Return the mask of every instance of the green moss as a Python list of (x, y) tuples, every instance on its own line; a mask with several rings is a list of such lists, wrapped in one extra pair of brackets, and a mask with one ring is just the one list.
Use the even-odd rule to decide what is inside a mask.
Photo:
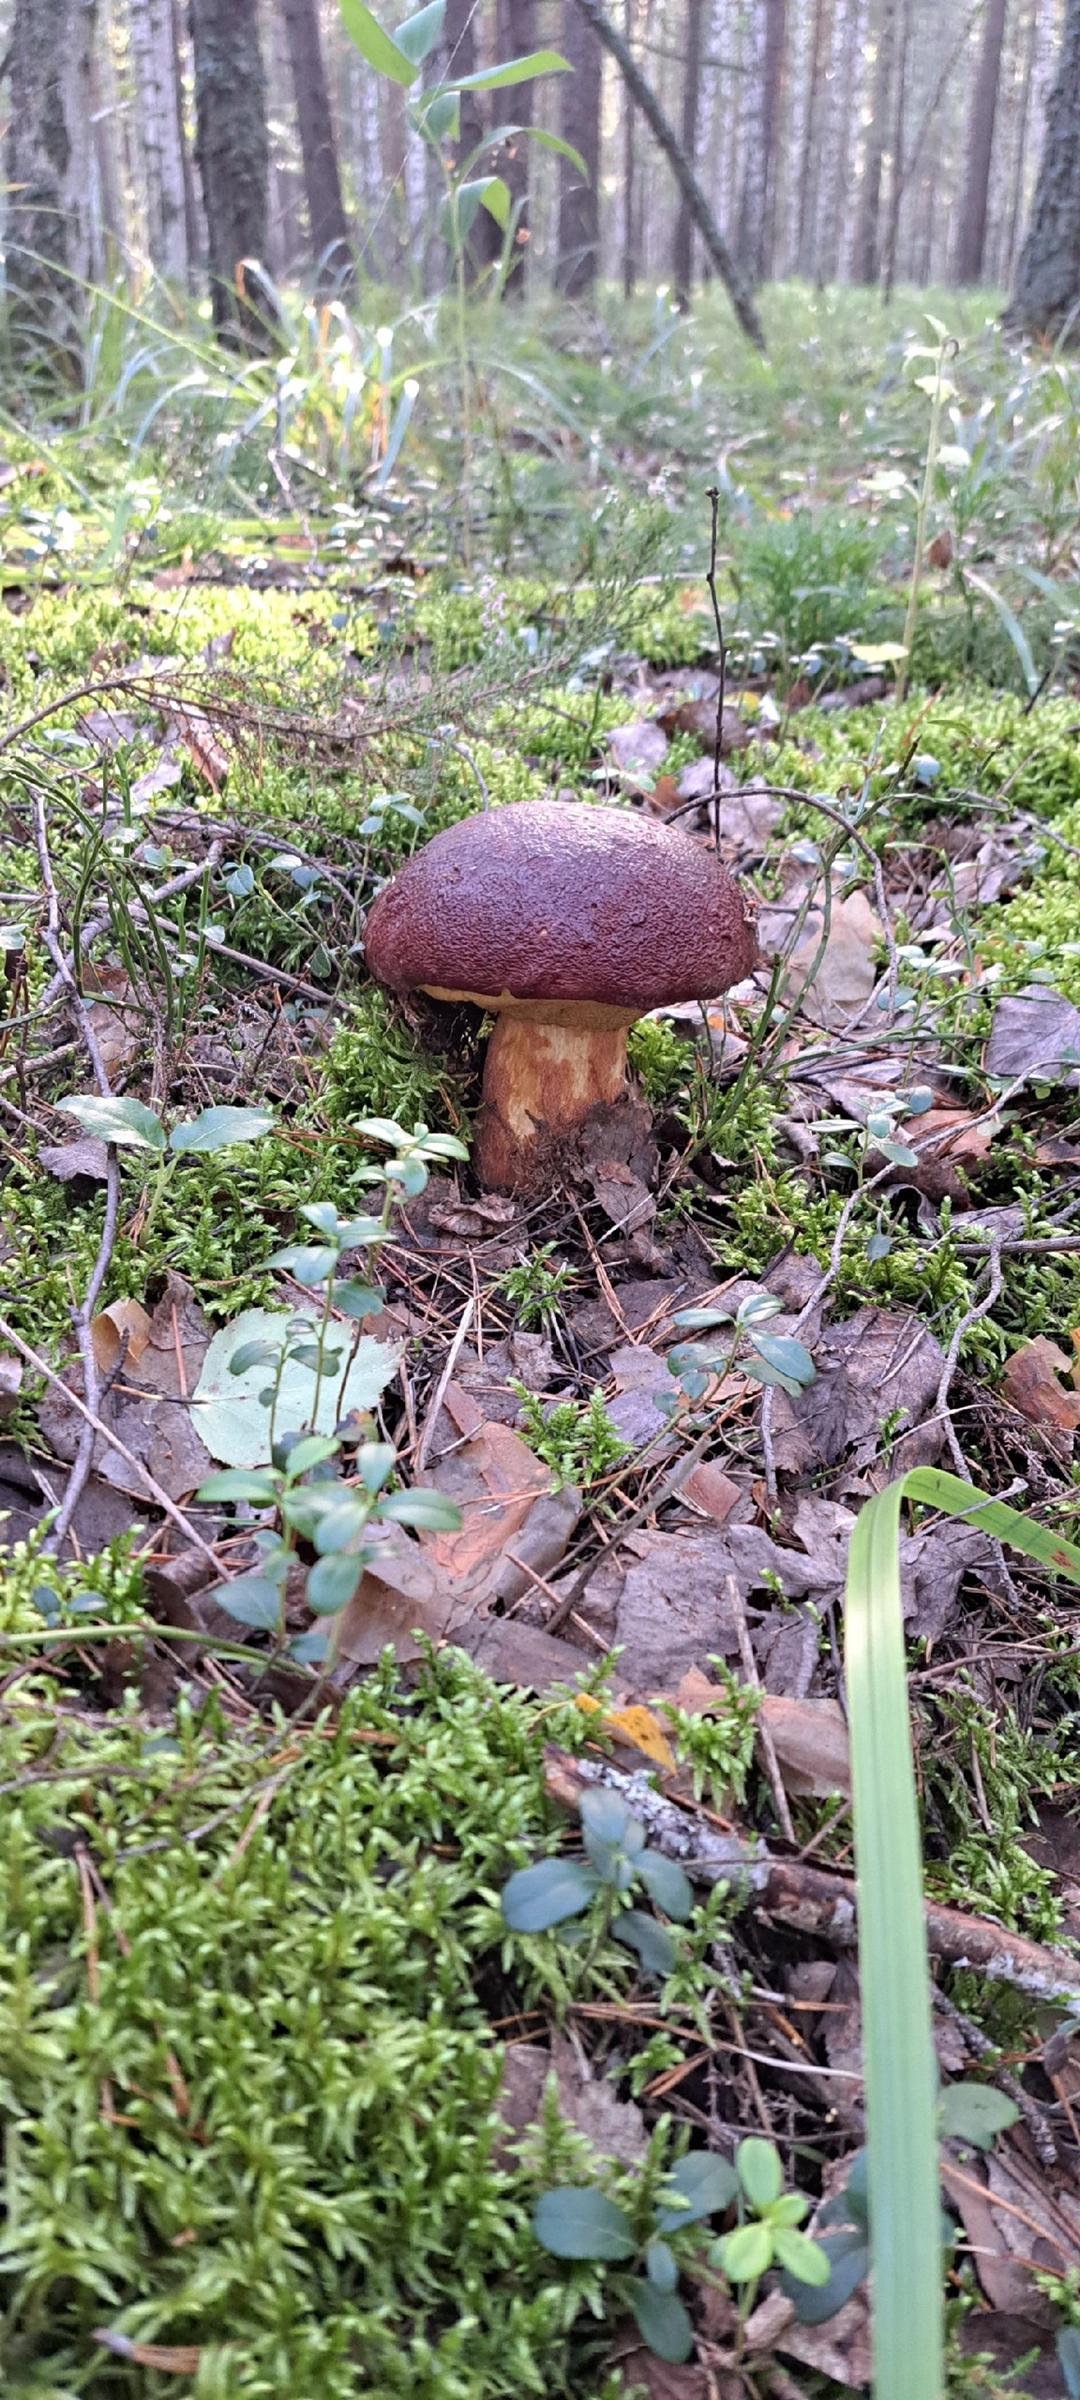
[[(110, 2400), (145, 2394), (157, 2379), (93, 2343), (102, 2324), (129, 2339), (196, 2346), (198, 2400), (393, 2400), (522, 2400), (527, 2393), (615, 2399), (601, 2362), (607, 2336), (581, 2305), (603, 2287), (602, 2269), (554, 2270), (529, 2233), (530, 2198), (569, 2140), (553, 2125), (531, 2170), (497, 2164), (493, 2148), (500, 2055), (477, 1990), (502, 1962), (525, 1998), (543, 1991), (559, 1958), (553, 1937), (509, 1938), (495, 1905), (502, 1880), (553, 1842), (543, 1777), (543, 1738), (579, 1739), (581, 1716), (500, 1698), (459, 1654), (443, 1655), (410, 1699), (388, 1672), (345, 1702), (338, 1722), (299, 1740), (235, 1730), (212, 1706), (200, 1721), (182, 1704), (170, 1729), (148, 1737), (130, 1713), (94, 1728), (31, 1703), (0, 1734), (0, 1804), (0, 2109), (6, 2128), (8, 2240), (0, 2265), (6, 2308), (0, 2344), (6, 2390), (15, 2394), (92, 2382)], [(73, 1844), (86, 1841), (109, 1906), (95, 1910), (96, 1982), (91, 1986), (84, 1905)], [(49, 1780), (26, 1779), (46, 1754)]]
[(321, 1099), (331, 1125), (344, 1128), (357, 1118), (379, 1116), (411, 1125), (422, 1120), (432, 1130), (462, 1132), (463, 1118), (454, 1088), (455, 1074), (447, 1058), (424, 1051), (405, 1023), (400, 1013), (381, 991), (371, 986), (353, 1004), (346, 1021), (336, 1029), (326, 1062)]

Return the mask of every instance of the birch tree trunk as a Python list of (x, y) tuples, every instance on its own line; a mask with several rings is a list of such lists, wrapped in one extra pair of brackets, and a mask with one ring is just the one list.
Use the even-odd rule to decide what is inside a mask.
[(349, 276), (352, 261), (341, 190), (337, 150), (319, 28), (316, 0), (282, 0), (303, 163), (312, 256), (317, 268), (317, 289), (322, 293), (335, 289)]
[(266, 348), (271, 304), (259, 273), (266, 258), (269, 154), (265, 77), (258, 35), (255, 0), (191, 0), (191, 18), (195, 65), (196, 155), (203, 188), (208, 232), (210, 286), (215, 330), (231, 346)]
[(958, 284), (977, 284), (982, 275), (986, 234), (990, 176), (1006, 20), (1007, 0), (987, 0), (982, 41), (971, 101), (965, 180), (957, 241), (955, 273)]
[(856, 284), (876, 284), (880, 272), (879, 229), (883, 160), (887, 144), (887, 117), (895, 42), (896, 0), (879, 0), (876, 31), (876, 59), (872, 92), (871, 119), (867, 134), (853, 267)]
[(180, 281), (186, 274), (188, 263), (185, 215), (184, 173), (178, 114), (172, 0), (128, 0), (128, 27), (137, 101), (137, 123), (147, 207), (147, 245), (152, 263), (161, 275)]
[(1005, 320), (1012, 328), (1043, 334), (1075, 333), (1080, 312), (1080, 0), (1067, 0), (1057, 75), (1048, 103), (1045, 141), (1029, 228), (1021, 253), (1015, 291)]
[(43, 363), (71, 378), (79, 374), (82, 283), (90, 279), (93, 260), (91, 216), (93, 156), (91, 59), (95, 0), (16, 0), (10, 45), (11, 111), (6, 147), (9, 206), (6, 233), (6, 272), (12, 352), (18, 364)]

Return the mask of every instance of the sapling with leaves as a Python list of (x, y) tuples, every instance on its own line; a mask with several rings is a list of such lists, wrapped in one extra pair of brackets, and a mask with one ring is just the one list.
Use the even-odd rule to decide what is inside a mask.
[(586, 1856), (581, 1862), (561, 1855), (544, 1859), (513, 1874), (501, 1893), (501, 1911), (511, 1931), (532, 1934), (549, 1930), (591, 1912), (588, 1928), (575, 1927), (562, 1937), (576, 1947), (587, 1937), (590, 1960), (609, 1935), (636, 1953), (646, 1974), (665, 1977), (675, 1967), (677, 1954), (672, 1936), (656, 1917), (635, 1906), (631, 1896), (639, 1886), (670, 1921), (684, 1924), (694, 1907), (691, 1886), (681, 1866), (647, 1844), (646, 1829), (616, 1792), (600, 1788), (583, 1793), (581, 1804), (582, 1839)]
[[(503, 274), (509, 265), (520, 208), (501, 174), (477, 172), (484, 158), (507, 142), (528, 139), (567, 158), (586, 181), (588, 172), (580, 153), (545, 127), (507, 122), (496, 126), (463, 157), (459, 157), (462, 93), (507, 89), (552, 73), (570, 72), (568, 63), (559, 53), (546, 49), (420, 89), (423, 67), (442, 41), (446, 0), (435, 0), (399, 25), (391, 37), (361, 0), (339, 0), (344, 28), (368, 65), (408, 93), (408, 118), (435, 158), (445, 186), (439, 227), (450, 249), (455, 280), (462, 416), (464, 532), (466, 564), (470, 559), (471, 530), (469, 501), (472, 409), (468, 342), (466, 245), (482, 206), (503, 234)], [(414, 378), (405, 393), (410, 415), (417, 391)], [(391, 447), (399, 446), (404, 424), (390, 433)]]
[[(778, 2264), (798, 2285), (823, 2286), (830, 2276), (829, 2258), (821, 2247), (798, 2229), (810, 2206), (802, 2194), (785, 2191), (780, 2156), (771, 2142), (753, 2136), (739, 2143), (733, 2163), (712, 2153), (691, 2152), (675, 2163), (654, 2201), (646, 2194), (642, 2211), (628, 2209), (594, 2186), (561, 2186), (542, 2193), (533, 2212), (533, 2232), (545, 2248), (561, 2259), (606, 2261), (640, 2270), (610, 2278), (611, 2303), (631, 2310), (644, 2343), (659, 2357), (676, 2364), (687, 2360), (693, 2348), (693, 2324), (677, 2289), (681, 2268), (703, 2282), (716, 2280), (713, 2268), (739, 2290), (739, 2326), (750, 2315), (762, 2275)], [(680, 2241), (681, 2234), (734, 2207), (738, 2223), (703, 2252), (699, 2241)]]
[[(373, 1555), (368, 1526), (393, 1522), (427, 1530), (456, 1530), (460, 1512), (437, 1491), (388, 1489), (398, 1463), (393, 1445), (367, 1438), (371, 1424), (347, 1406), (365, 1319), (383, 1312), (384, 1292), (375, 1279), (396, 1201), (424, 1190), (431, 1162), (468, 1157), (459, 1139), (416, 1124), (411, 1134), (393, 1119), (361, 1119), (355, 1130), (368, 1139), (390, 1145), (391, 1157), (359, 1169), (360, 1180), (383, 1188), (379, 1213), (342, 1218), (333, 1202), (311, 1202), (300, 1211), (319, 1239), (285, 1246), (268, 1261), (317, 1298), (317, 1311), (275, 1319), (264, 1311), (262, 1331), (236, 1345), (227, 1369), (237, 1379), (265, 1366), (268, 1380), (255, 1393), (256, 1406), (265, 1413), (265, 1435), (259, 1447), (266, 1464), (228, 1467), (205, 1480), (197, 1496), (204, 1502), (245, 1503), (274, 1519), (254, 1531), (258, 1568), (216, 1588), (215, 1597), (238, 1620), (286, 1641), (285, 1592), (299, 1539), (310, 1543), (318, 1555), (305, 1584), (307, 1601), (315, 1616), (334, 1619), (351, 1600)], [(298, 1426), (281, 1427), (282, 1396), (296, 1392), (291, 1366), (311, 1375), (310, 1401)], [(324, 1658), (333, 1647), (324, 1629), (297, 1636), (289, 1645), (290, 1655), (307, 1663)], [(341, 1274), (342, 1260), (359, 1249), (367, 1254), (366, 1275)], [(348, 1341), (337, 1339), (335, 1318), (352, 1325)], [(332, 1430), (319, 1430), (329, 1393)], [(388, 1349), (386, 1381), (396, 1356)]]
[[(783, 1302), (763, 1288), (750, 1293), (733, 1309), (720, 1305), (677, 1312), (672, 1323), (689, 1332), (711, 1333), (722, 1327), (730, 1328), (724, 1339), (679, 1343), (668, 1355), (668, 1368), (691, 1404), (703, 1399), (711, 1383), (721, 1383), (737, 1359), (746, 1373), (762, 1384), (775, 1384), (793, 1396), (811, 1384), (817, 1375), (813, 1359), (803, 1344), (789, 1336), (772, 1336), (764, 1330), (771, 1319), (783, 1312)], [(744, 1342), (749, 1345), (748, 1354), (739, 1358)]]
[(91, 1094), (73, 1095), (55, 1104), (62, 1112), (76, 1118), (84, 1132), (116, 1148), (143, 1152), (157, 1161), (144, 1228), (144, 1238), (157, 1213), (178, 1164), (184, 1156), (214, 1154), (261, 1138), (274, 1130), (274, 1118), (263, 1108), (222, 1105), (205, 1108), (195, 1119), (177, 1121), (168, 1132), (156, 1111), (134, 1097)]

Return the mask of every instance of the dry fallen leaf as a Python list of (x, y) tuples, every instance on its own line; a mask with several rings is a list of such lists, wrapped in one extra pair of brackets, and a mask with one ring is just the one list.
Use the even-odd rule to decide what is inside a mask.
[(742, 1496), (742, 1488), (720, 1468), (711, 1462), (698, 1463), (680, 1487), (680, 1498), (721, 1525)]
[(1072, 1434), (1080, 1423), (1080, 1392), (1066, 1388), (1059, 1378), (1072, 1375), (1074, 1363), (1057, 1345), (1044, 1336), (1039, 1336), (1012, 1354), (1007, 1363), (1001, 1385), (1003, 1395), (1012, 1407), (1030, 1422)]
[(668, 750), (667, 736), (657, 723), (641, 720), (613, 727), (608, 734), (607, 741), (617, 767), (624, 772), (639, 776), (652, 776), (662, 765)]
[(136, 1299), (125, 1299), (113, 1303), (96, 1315), (91, 1324), (91, 1334), (96, 1365), (103, 1374), (109, 1373), (116, 1365), (126, 1340), (125, 1363), (134, 1367), (144, 1355), (150, 1336), (152, 1321), (149, 1314)]
[(850, 1793), (850, 1762), (847, 1726), (839, 1703), (828, 1698), (793, 1697), (785, 1694), (763, 1693), (760, 1705), (760, 1719), (770, 1735), (786, 1789), (794, 1795), (825, 1796)]
[(17, 1355), (0, 1351), (0, 1420), (6, 1418), (12, 1411), (21, 1390), (24, 1370), (22, 1361)]
[(577, 1705), (585, 1714), (598, 1714), (603, 1730), (642, 1752), (667, 1772), (674, 1773), (677, 1763), (668, 1736), (650, 1708), (639, 1702), (607, 1710), (590, 1695), (581, 1692), (577, 1697)]

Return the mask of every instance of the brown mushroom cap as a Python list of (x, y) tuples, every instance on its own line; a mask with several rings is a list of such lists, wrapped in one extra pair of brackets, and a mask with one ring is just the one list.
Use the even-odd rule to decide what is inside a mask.
[(372, 976), (398, 993), (422, 988), (440, 997), (470, 997), (492, 1007), (509, 1002), (590, 1004), (626, 1022), (661, 1004), (716, 996), (751, 973), (757, 942), (737, 884), (713, 853), (679, 830), (634, 814), (596, 806), (526, 801), (472, 816), (440, 832), (405, 865), (374, 901), (365, 926), (365, 953)]

